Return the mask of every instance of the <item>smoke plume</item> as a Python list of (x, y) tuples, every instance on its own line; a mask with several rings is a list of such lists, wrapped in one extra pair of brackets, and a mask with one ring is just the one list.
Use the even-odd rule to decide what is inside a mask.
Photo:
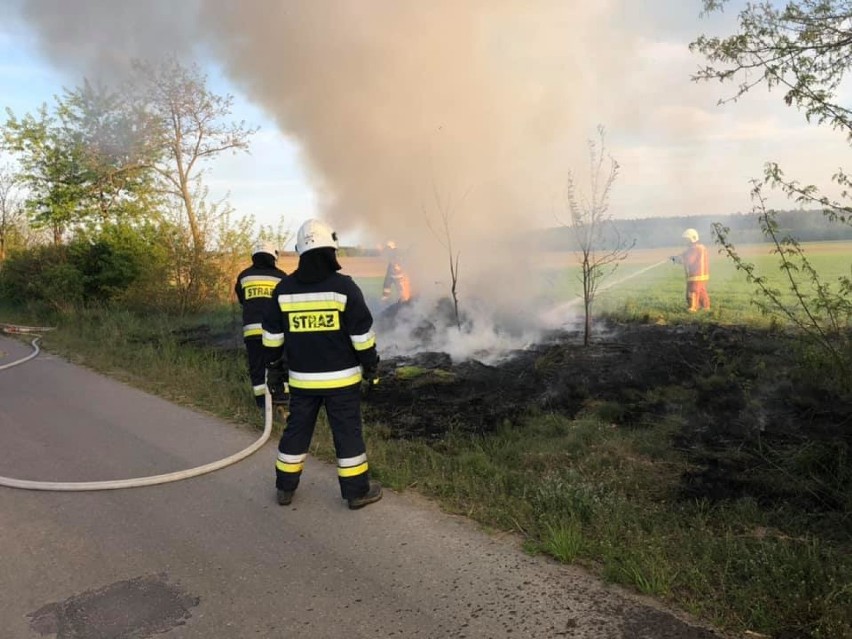
[(524, 236), (538, 223), (554, 225), (556, 212), (566, 216), (562, 190), (568, 170), (587, 164), (585, 140), (617, 109), (612, 100), (635, 41), (616, 26), (622, 0), (288, 0), (195, 0), (175, 3), (170, 0), (27, 0), (22, 13), (40, 39), (43, 52), (59, 65), (84, 73), (117, 76), (132, 57), (151, 58), (166, 52), (186, 56), (198, 51), (213, 55), (232, 81), (275, 120), (282, 131), (299, 142), (324, 215), (343, 232), (356, 229), (376, 243), (393, 238), (409, 258), (416, 290), (427, 295), (449, 293), (449, 240), (459, 258), (460, 299), (488, 299), (517, 308), (531, 288), (527, 277), (536, 257), (524, 250)]
[(608, 22), (615, 3), (556, 0), (405, 0), (286, 2), (267, 0), (239, 4), (224, 0), (206, 0), (202, 8), (203, 23), (213, 47), (233, 80), (274, 117), (282, 129), (300, 141), (324, 210), (340, 228), (363, 228), (378, 241), (389, 237), (408, 250), (420, 288), (448, 289), (448, 239), (460, 257), (459, 286), (467, 296), (503, 298), (508, 287), (522, 293), (520, 274), (526, 273), (519, 246), (535, 220), (554, 223), (553, 215), (568, 168), (585, 161), (585, 139), (606, 110), (604, 97), (618, 75), (628, 44)]

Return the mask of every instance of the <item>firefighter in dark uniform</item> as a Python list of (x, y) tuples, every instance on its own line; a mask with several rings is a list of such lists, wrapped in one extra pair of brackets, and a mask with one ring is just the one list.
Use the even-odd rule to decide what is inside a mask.
[[(238, 274), (235, 286), (235, 292), (242, 309), (243, 335), (248, 361), (248, 368), (254, 396), (258, 407), (264, 408), (266, 383), (265, 378), (268, 352), (262, 345), (262, 323), (264, 307), (271, 303), (273, 290), (286, 273), (276, 267), (278, 252), (271, 243), (260, 242), (252, 250), (252, 265)], [(278, 404), (286, 401), (284, 397), (284, 388), (278, 388), (272, 400)]]
[(268, 307), (263, 319), (263, 343), (270, 351), (272, 360), (267, 373), (268, 384), (279, 385), (284, 378), (289, 381), (290, 403), (287, 424), (279, 443), (276, 467), (276, 483), (278, 504), (289, 505), (300, 479), (320, 407), (324, 406), (332, 433), (336, 453), (340, 491), (350, 509), (357, 509), (379, 500), (382, 495), (382, 484), (370, 479), (361, 420), (361, 387), (376, 382), (379, 358), (376, 349), (372, 317), (360, 289), (351, 277), (338, 273), (341, 267), (336, 258), (337, 238), (333, 230), (321, 220), (312, 219), (305, 222), (297, 233), (296, 249), (299, 256), (298, 269), (278, 283), (273, 293), (273, 303)]

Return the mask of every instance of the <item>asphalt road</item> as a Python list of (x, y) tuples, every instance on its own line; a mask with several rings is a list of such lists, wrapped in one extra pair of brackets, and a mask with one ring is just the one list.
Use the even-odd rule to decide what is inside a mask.
[[(491, 537), (464, 519), (446, 515), (422, 498), (388, 492), (380, 503), (352, 512), (339, 497), (334, 466), (310, 460), (292, 506), (280, 507), (274, 501), (274, 445), (272, 441), (252, 457), (217, 473), (162, 486), (86, 493), (33, 492), (0, 487), (0, 639), (55, 637), (62, 639), (311, 637), (315, 638), (402, 637), (703, 639), (715, 636), (646, 602), (603, 585), (581, 570), (525, 555), (511, 536)], [(0, 476), (49, 481), (91, 481), (157, 474), (204, 464), (246, 448), (259, 434), (175, 405), (42, 352), (39, 358), (0, 373)], [(29, 353), (28, 343), (0, 336), (0, 365)]]

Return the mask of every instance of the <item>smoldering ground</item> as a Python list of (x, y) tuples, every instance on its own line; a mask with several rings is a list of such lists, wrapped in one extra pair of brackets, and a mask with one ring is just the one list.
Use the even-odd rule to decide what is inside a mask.
[[(432, 320), (419, 323), (425, 334), (422, 349), (401, 354), (383, 350), (379, 382), (364, 399), (365, 423), (388, 438), (424, 440), (440, 447), (448, 437), (461, 435), (486, 438), (504, 428), (523, 430), (528, 419), (544, 414), (600, 419), (614, 429), (637, 430), (658, 428), (661, 423), (674, 424), (670, 442), (690, 462), (677, 487), (681, 499), (718, 502), (748, 498), (767, 508), (783, 504), (826, 517), (841, 516), (845, 508), (831, 464), (813, 461), (852, 445), (848, 428), (852, 415), (849, 397), (802, 370), (795, 335), (739, 326), (677, 325), (607, 322), (595, 327), (601, 338), (585, 348), (576, 331), (555, 330), (543, 335), (537, 342), (501, 352), (485, 351), (456, 360), (430, 340)], [(242, 346), (236, 331), (219, 331), (204, 326), (178, 333), (179, 341), (199, 349), (229, 352), (242, 361)], [(780, 468), (769, 462), (801, 455), (803, 445), (814, 468), (808, 479), (779, 481)]]

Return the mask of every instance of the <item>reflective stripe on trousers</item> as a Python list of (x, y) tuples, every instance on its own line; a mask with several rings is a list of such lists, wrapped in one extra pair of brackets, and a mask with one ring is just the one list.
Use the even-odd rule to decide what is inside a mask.
[(260, 339), (254, 338), (244, 340), (248, 364), (248, 369), (253, 393), (257, 406), (264, 407), (265, 403), (265, 375), (268, 352), (264, 347)]
[(276, 465), (276, 487), (281, 490), (293, 491), (298, 487), (303, 467), (303, 461), (309, 449), (320, 407), (324, 405), (332, 432), (338, 465), (338, 479), (342, 497), (348, 499), (363, 496), (369, 488), (369, 471), (362, 431), (360, 407), (360, 389), (356, 387), (351, 390), (324, 395), (306, 395), (295, 392), (291, 394), (286, 428), (281, 436), (278, 449), (279, 453)]

